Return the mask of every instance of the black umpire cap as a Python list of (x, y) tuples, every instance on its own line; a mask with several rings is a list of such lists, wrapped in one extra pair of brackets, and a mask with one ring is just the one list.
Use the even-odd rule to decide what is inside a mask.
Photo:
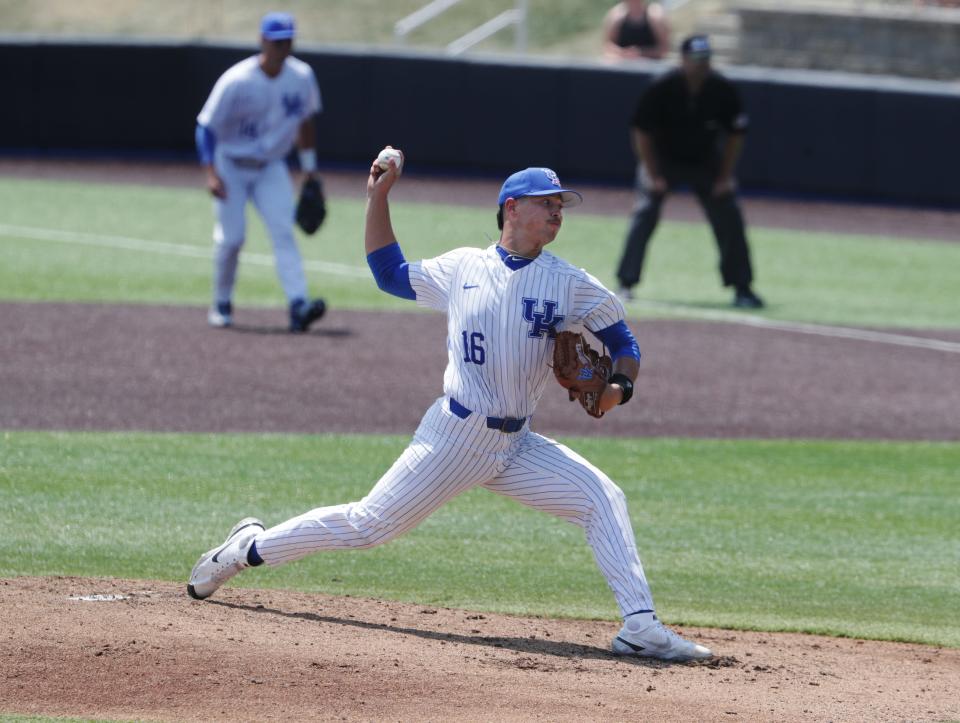
[(708, 37), (707, 35), (699, 34), (686, 37), (682, 42), (681, 47), (681, 52), (683, 56), (693, 59), (709, 59), (712, 53)]

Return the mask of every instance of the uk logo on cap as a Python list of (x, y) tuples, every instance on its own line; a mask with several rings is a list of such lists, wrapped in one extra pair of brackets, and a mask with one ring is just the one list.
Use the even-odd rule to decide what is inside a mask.
[(559, 178), (555, 171), (548, 168), (544, 168), (540, 170), (542, 170), (546, 176), (549, 181), (555, 186), (559, 188), (561, 186)]
[(541, 196), (559, 194), (565, 207), (577, 206), (583, 199), (579, 192), (568, 189), (562, 188), (558, 175), (552, 169), (540, 167), (531, 167), (513, 174), (507, 178), (501, 189), (497, 204), (502, 205), (509, 198), (516, 199), (527, 196)]
[(295, 32), (295, 22), (293, 16), (287, 13), (279, 12), (272, 12), (265, 15), (261, 21), (261, 34), (264, 39), (269, 40), (280, 40), (293, 39)]

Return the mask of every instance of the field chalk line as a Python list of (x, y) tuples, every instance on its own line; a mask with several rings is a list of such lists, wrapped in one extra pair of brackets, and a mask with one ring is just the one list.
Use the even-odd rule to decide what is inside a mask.
[[(954, 353), (960, 353), (960, 343), (943, 340), (846, 327), (776, 320), (748, 313), (736, 313), (707, 309), (693, 309), (681, 305), (652, 301), (635, 301), (630, 304), (671, 314), (802, 334), (840, 338)], [(0, 224), (0, 236), (132, 250), (207, 259), (212, 258), (212, 248), (200, 248), (195, 246), (124, 237)], [(309, 270), (347, 277), (370, 279), (370, 272), (368, 268), (322, 261), (304, 260), (304, 267)], [(243, 262), (272, 267), (275, 259), (270, 255), (244, 251)]]
[[(151, 252), (169, 255), (208, 259), (212, 259), (212, 247), (202, 248), (185, 244), (178, 244), (126, 237), (104, 235), (0, 224), (0, 236), (15, 238), (23, 238), (72, 244)], [(306, 269), (335, 275), (358, 278), (371, 278), (370, 272), (367, 268), (322, 261), (304, 260), (303, 264)], [(272, 255), (249, 252), (243, 252), (244, 262), (265, 266), (273, 266), (274, 262)]]
[(795, 333), (873, 342), (891, 345), (928, 349), (953, 353), (960, 353), (960, 343), (943, 340), (856, 328), (777, 320), (771, 319), (753, 314), (747, 314), (708, 309), (691, 309), (683, 305), (653, 301), (639, 300), (630, 303), (650, 309), (667, 312), (680, 316), (691, 316), (703, 319), (721, 321), (759, 328), (766, 328)]

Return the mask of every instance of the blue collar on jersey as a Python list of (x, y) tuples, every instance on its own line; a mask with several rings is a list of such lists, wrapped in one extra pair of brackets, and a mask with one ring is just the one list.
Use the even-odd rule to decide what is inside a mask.
[(495, 249), (509, 269), (513, 270), (517, 270), (526, 266), (534, 261), (534, 259), (517, 255), (510, 252), (498, 244)]

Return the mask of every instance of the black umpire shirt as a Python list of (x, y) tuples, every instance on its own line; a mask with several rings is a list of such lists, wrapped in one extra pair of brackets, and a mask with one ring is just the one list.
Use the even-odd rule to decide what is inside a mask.
[(714, 71), (710, 72), (696, 97), (691, 94), (682, 70), (678, 68), (658, 77), (640, 98), (632, 119), (632, 126), (650, 135), (658, 152), (668, 160), (687, 162), (703, 162), (713, 158), (718, 150), (718, 136), (722, 130), (729, 133), (744, 133), (748, 125), (748, 119), (744, 111), (738, 90), (729, 80)]

